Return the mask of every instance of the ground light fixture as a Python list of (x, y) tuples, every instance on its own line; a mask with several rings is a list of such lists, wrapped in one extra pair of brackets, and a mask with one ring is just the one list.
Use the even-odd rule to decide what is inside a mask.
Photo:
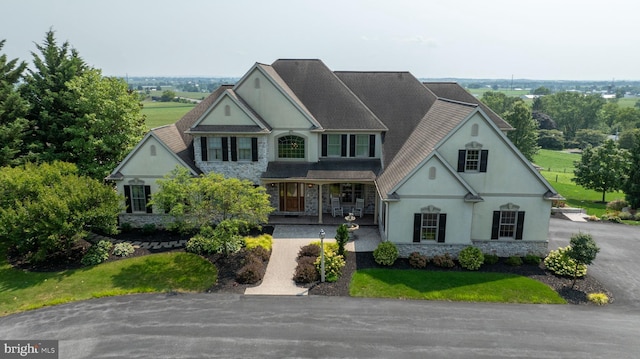
[(319, 235), (320, 239), (321, 249), (321, 282), (325, 282), (325, 264), (324, 247), (324, 243), (325, 233), (324, 229), (320, 229)]

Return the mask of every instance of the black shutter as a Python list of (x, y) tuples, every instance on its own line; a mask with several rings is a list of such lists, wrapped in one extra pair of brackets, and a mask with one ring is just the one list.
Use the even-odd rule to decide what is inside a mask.
[(222, 160), (225, 161), (229, 161), (228, 148), (228, 137), (223, 137), (221, 138), (222, 154)]
[(126, 206), (126, 213), (132, 213), (132, 209), (131, 192), (130, 186), (126, 185), (124, 187), (125, 200)]
[(375, 135), (370, 135), (369, 138), (369, 157), (375, 157)]
[(480, 172), (487, 172), (487, 166), (488, 154), (488, 150), (481, 150), (480, 153)]
[(356, 153), (356, 136), (354, 135), (350, 135), (349, 152), (349, 156), (351, 157), (355, 157)]
[(413, 242), (419, 243), (421, 239), (420, 233), (421, 229), (421, 227), (422, 215), (419, 213), (415, 213), (414, 216), (414, 225), (413, 238)]
[(464, 172), (465, 168), (465, 164), (466, 150), (459, 150), (458, 159), (457, 172)]
[(207, 137), (204, 137), (204, 136), (200, 138), (201, 146), (201, 157), (202, 161), (208, 161), (208, 154), (207, 141)]
[(151, 199), (151, 191), (150, 186), (146, 185), (144, 187), (145, 197), (146, 213), (153, 213), (152, 206), (149, 206), (149, 203)]
[(346, 135), (341, 135), (341, 156), (343, 157), (347, 157), (347, 135), (345, 134)]
[(443, 243), (445, 242), (446, 224), (446, 214), (439, 214), (438, 231), (437, 243)]
[(251, 141), (252, 161), (254, 162), (258, 161), (258, 140), (256, 137), (252, 137), (251, 140)]
[(492, 240), (497, 240), (499, 236), (500, 216), (500, 211), (494, 211), (493, 214), (493, 219), (491, 237)]
[(525, 212), (518, 212), (517, 215), (516, 231), (515, 238), (517, 240), (522, 240), (523, 238), (523, 232), (524, 222)]
[(235, 137), (231, 137), (231, 161), (237, 161), (237, 138)]
[(321, 137), (321, 156), (326, 157), (328, 152), (327, 149), (328, 142), (328, 138), (327, 134), (322, 134)]

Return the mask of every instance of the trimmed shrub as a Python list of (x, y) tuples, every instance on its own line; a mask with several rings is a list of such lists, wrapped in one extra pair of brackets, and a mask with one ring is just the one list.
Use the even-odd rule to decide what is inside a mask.
[(428, 259), (426, 255), (421, 254), (418, 252), (412, 252), (409, 256), (408, 261), (409, 259), (409, 264), (414, 268), (420, 268), (418, 269), (424, 268), (426, 267), (428, 263)]
[(126, 257), (134, 253), (135, 249), (133, 245), (129, 243), (125, 242), (121, 242), (123, 243), (117, 243), (113, 248), (113, 255), (121, 257)]
[(622, 221), (619, 216), (618, 216), (615, 214), (604, 214), (600, 217), (603, 221), (607, 221), (615, 223), (622, 223)]
[(271, 251), (273, 242), (272, 236), (268, 234), (263, 234), (256, 237), (244, 237), (245, 244), (247, 249), (251, 249), (259, 246), (263, 248), (268, 251)]
[(214, 241), (214, 232), (212, 228), (207, 226), (201, 228), (200, 233), (191, 238), (186, 244), (185, 249), (188, 252), (201, 255), (206, 255), (216, 253), (220, 251), (217, 245)]
[(81, 260), (81, 263), (86, 266), (96, 265), (105, 261), (109, 258), (109, 253), (113, 246), (111, 242), (105, 240), (101, 240), (96, 244), (91, 246)]
[(523, 261), (521, 257), (517, 256), (510, 256), (505, 260), (505, 264), (512, 266), (521, 266), (523, 263)]
[(301, 247), (298, 253), (298, 258), (305, 257), (313, 257), (314, 259), (319, 256), (320, 256), (321, 250), (321, 249), (319, 245), (311, 244), (305, 246)]
[(315, 282), (320, 280), (320, 274), (315, 265), (316, 257), (304, 256), (298, 259), (298, 263), (295, 270), (293, 280), (297, 283), (303, 284)]
[(132, 227), (131, 223), (125, 222), (120, 224), (120, 230), (124, 232), (128, 232), (132, 231), (133, 227)]
[(591, 302), (598, 305), (604, 305), (609, 303), (609, 297), (604, 293), (590, 293), (587, 295), (587, 299)]
[(634, 218), (634, 217), (631, 213), (627, 212), (620, 212), (619, 211), (618, 216), (620, 219), (621, 220), (633, 220)]
[[(548, 256), (544, 259), (544, 263), (547, 269), (559, 276), (573, 277), (576, 266), (576, 262), (566, 254), (568, 250), (569, 252), (570, 246), (562, 247), (550, 252)], [(587, 272), (587, 265), (578, 265), (577, 277), (583, 277)]]
[(462, 267), (468, 270), (477, 270), (481, 267), (484, 262), (484, 256), (479, 248), (471, 246), (467, 246), (461, 251), (458, 256), (458, 261)]
[(455, 263), (453, 259), (449, 254), (450, 253), (446, 253), (443, 255), (437, 255), (433, 257), (431, 261), (435, 266), (443, 268), (451, 268), (455, 267)]
[(243, 267), (238, 271), (236, 275), (236, 279), (239, 283), (248, 284), (254, 284), (260, 281), (264, 275), (265, 269), (264, 264), (261, 259), (255, 256), (250, 255), (245, 258), (245, 263)]
[(485, 254), (487, 253), (483, 254), (484, 258), (484, 264), (492, 265), (498, 263), (499, 259), (499, 256), (495, 254)]
[(142, 228), (142, 232), (145, 234), (150, 234), (155, 233), (157, 229), (155, 224), (149, 223), (147, 224), (145, 224)]
[(267, 250), (263, 247), (262, 246), (258, 246), (250, 249), (247, 249), (247, 255), (250, 256), (254, 256), (264, 262), (268, 261), (270, 258), (271, 252)]
[(338, 246), (337, 253), (339, 255), (344, 255), (345, 247), (345, 246), (349, 239), (349, 232), (346, 224), (342, 224), (337, 228), (337, 232), (335, 237), (337, 246)]
[[(328, 282), (334, 282), (338, 280), (342, 273), (342, 269), (346, 264), (343, 256), (338, 254), (332, 250), (325, 250), (325, 280)], [(315, 261), (315, 265), (318, 272), (321, 273), (321, 257), (317, 257)]]
[(387, 241), (379, 244), (375, 250), (373, 251), (373, 255), (376, 263), (389, 266), (393, 265), (395, 261), (398, 257), (398, 251), (396, 247), (392, 242)]
[(616, 199), (616, 200), (608, 202), (606, 206), (607, 209), (613, 211), (620, 212), (624, 208), (629, 206), (627, 201), (623, 199)]
[(531, 254), (529, 254), (524, 257), (524, 263), (530, 264), (533, 265), (538, 265), (541, 263), (542, 259), (538, 256)]

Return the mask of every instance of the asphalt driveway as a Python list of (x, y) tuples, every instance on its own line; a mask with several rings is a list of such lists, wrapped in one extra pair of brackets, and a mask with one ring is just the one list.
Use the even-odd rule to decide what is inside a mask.
[(574, 222), (558, 219), (551, 219), (549, 237), (550, 241), (549, 250), (568, 245), (571, 235), (581, 232), (591, 234), (601, 250), (598, 254), (593, 264), (588, 267), (588, 273), (593, 276), (614, 294), (615, 302), (611, 305), (618, 306), (623, 305), (631, 308), (640, 309), (640, 226), (629, 226), (606, 222)]

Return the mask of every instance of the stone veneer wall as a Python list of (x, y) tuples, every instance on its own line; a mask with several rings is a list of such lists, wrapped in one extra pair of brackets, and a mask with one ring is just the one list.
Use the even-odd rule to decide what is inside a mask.
[(148, 224), (153, 224), (160, 228), (165, 228), (166, 224), (171, 222), (173, 220), (170, 216), (163, 214), (154, 214), (138, 213), (134, 214), (128, 213), (123, 213), (119, 215), (119, 224), (128, 223), (130, 224), (132, 228), (141, 228)]
[(267, 156), (267, 136), (258, 136), (258, 161), (202, 161), (201, 152), (201, 142), (198, 137), (193, 140), (196, 167), (201, 169), (204, 173), (214, 172), (222, 174), (227, 177), (231, 177), (249, 180), (256, 184), (260, 183), (261, 175), (266, 171), (268, 163)]
[[(531, 254), (543, 257), (547, 255), (548, 249), (548, 241), (504, 241), (481, 241), (477, 240), (472, 242), (474, 246), (480, 248), (483, 253), (494, 254), (501, 257), (518, 256), (524, 256)], [(452, 257), (456, 258), (462, 249), (468, 246), (460, 244), (420, 244), (395, 243), (399, 252), (399, 256), (405, 258), (409, 256), (411, 252), (417, 252), (430, 257), (437, 255), (443, 255), (448, 252)]]

